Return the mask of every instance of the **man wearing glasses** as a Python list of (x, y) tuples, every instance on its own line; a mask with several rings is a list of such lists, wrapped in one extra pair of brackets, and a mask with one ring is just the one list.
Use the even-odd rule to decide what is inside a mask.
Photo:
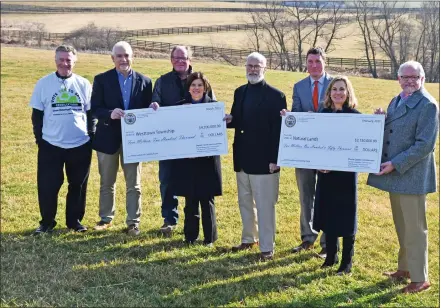
[(121, 120), (125, 114), (126, 110), (133, 109), (148, 108), (151, 102), (152, 94), (152, 84), (150, 79), (132, 69), (133, 53), (131, 46), (125, 40), (114, 44), (111, 57), (115, 68), (96, 76), (94, 80), (91, 101), (91, 109), (98, 122), (95, 137), (93, 141), (93, 149), (97, 150), (98, 165), (100, 176), (100, 188), (99, 211), (100, 220), (94, 228), (96, 230), (104, 230), (111, 226), (115, 211), (115, 184), (120, 161), (126, 184), (126, 209), (127, 213), (126, 222), (128, 227), (127, 234), (135, 236), (140, 234), (139, 226), (141, 211), (141, 163), (124, 163), (123, 159), (121, 129)]
[[(164, 107), (177, 105), (175, 104), (185, 98), (186, 92), (186, 85), (187, 77), (192, 73), (191, 58), (191, 49), (186, 46), (175, 46), (171, 51), (171, 58), (172, 70), (166, 74), (161, 76), (156, 80), (153, 91), (152, 103), (150, 107), (155, 108), (158, 106)], [(173, 194), (170, 188), (170, 177), (172, 165), (172, 160), (163, 160), (159, 162), (159, 175), (161, 199), (162, 199), (161, 210), (164, 222), (159, 231), (169, 237), (176, 227), (178, 220), (178, 200)], [(208, 94), (213, 100), (217, 99), (211, 90)]]
[(436, 101), (423, 87), (425, 73), (420, 63), (413, 61), (408, 61), (400, 66), (398, 73), (398, 78), (402, 91), (399, 95), (393, 98), (389, 105), (386, 114), (380, 107), (374, 113), (386, 115), (383, 144), (382, 161), (379, 173), (369, 175), (367, 184), (385, 191), (389, 192), (393, 218), (400, 246), (398, 257), (398, 267), (396, 271), (384, 273), (392, 279), (410, 279), (411, 283), (401, 290), (405, 293), (413, 293), (425, 290), (430, 287), (428, 276), (428, 231), (426, 219), (426, 195), (436, 191), (436, 168), (434, 156), (434, 151), (439, 125), (439, 111)]
[(235, 128), (235, 133), (233, 147), (234, 170), (236, 173), (239, 207), (243, 226), (241, 244), (232, 248), (233, 252), (249, 249), (258, 244), (261, 252), (260, 259), (264, 261), (272, 259), (274, 251), (276, 226), (275, 211), (275, 206), (278, 200), (280, 168), (276, 165), (277, 161), (281, 126), (280, 110), (286, 109), (286, 97), (282, 92), (268, 84), (264, 79), (264, 74), (266, 66), (266, 59), (261, 53), (253, 52), (247, 58), (246, 65), (246, 75), (248, 82), (235, 90), (231, 114), (225, 116), (228, 128)]

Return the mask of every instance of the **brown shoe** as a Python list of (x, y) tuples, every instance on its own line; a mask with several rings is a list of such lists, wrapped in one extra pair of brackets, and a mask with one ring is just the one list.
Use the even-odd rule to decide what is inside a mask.
[(140, 234), (140, 230), (139, 230), (138, 226), (137, 226), (133, 224), (131, 225), (129, 225), (127, 230), (127, 234), (133, 236), (138, 236)]
[(392, 279), (399, 280), (404, 280), (410, 278), (410, 274), (408, 271), (398, 270), (395, 272), (386, 272), (382, 274), (386, 276), (387, 276)]
[(112, 226), (112, 222), (99, 221), (96, 226), (93, 227), (94, 230), (99, 231), (103, 231), (111, 227)]
[(251, 249), (253, 247), (258, 245), (258, 242), (253, 242), (255, 243), (241, 243), (241, 244), (237, 246), (233, 246), (232, 248), (232, 252), (239, 252), (239, 251)]
[(423, 291), (429, 289), (431, 286), (429, 282), (427, 281), (423, 281), (425, 282), (412, 282), (409, 284), (404, 288), (402, 290), (403, 293), (415, 293)]
[(260, 255), (259, 260), (265, 262), (263, 261), (268, 261), (273, 259), (274, 256), (273, 251), (268, 251), (270, 252), (261, 252)]
[(304, 250), (308, 250), (312, 249), (313, 245), (313, 243), (312, 242), (304, 241), (299, 246), (295, 247), (290, 251), (293, 253), (297, 253)]

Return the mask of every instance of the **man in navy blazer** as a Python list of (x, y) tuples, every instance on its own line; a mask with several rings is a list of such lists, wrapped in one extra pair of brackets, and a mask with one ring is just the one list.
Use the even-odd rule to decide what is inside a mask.
[(91, 101), (91, 109), (93, 114), (98, 120), (95, 137), (92, 144), (93, 148), (97, 151), (98, 164), (100, 176), (100, 189), (99, 212), (100, 220), (94, 228), (96, 230), (104, 230), (111, 226), (115, 211), (115, 183), (120, 160), (126, 183), (126, 202), (128, 234), (133, 235), (138, 235), (141, 210), (141, 163), (135, 163), (125, 164), (123, 160), (121, 129), (121, 119), (125, 114), (125, 110), (133, 109), (148, 108), (151, 102), (152, 94), (152, 84), (150, 79), (141, 74), (134, 71), (131, 66), (133, 59), (133, 52), (131, 47), (127, 42), (121, 41), (113, 46), (111, 58), (115, 65), (115, 68), (96, 76), (94, 80)]
[[(323, 100), (325, 97), (325, 92), (328, 85), (333, 78), (325, 72), (325, 53), (319, 46), (308, 50), (306, 55), (307, 69), (310, 75), (304, 79), (295, 84), (293, 90), (293, 99), (292, 112), (319, 112), (323, 107)], [(296, 168), (295, 171), (300, 200), (301, 209), (300, 214), (300, 227), (302, 243), (291, 251), (295, 253), (305, 250), (311, 249), (317, 237), (317, 233), (312, 228), (312, 223), (314, 207), (314, 201), (316, 186), (316, 170), (310, 169)], [(326, 256), (325, 237), (323, 233), (320, 239), (320, 244), (322, 248), (318, 255), (323, 258), (327, 257)]]

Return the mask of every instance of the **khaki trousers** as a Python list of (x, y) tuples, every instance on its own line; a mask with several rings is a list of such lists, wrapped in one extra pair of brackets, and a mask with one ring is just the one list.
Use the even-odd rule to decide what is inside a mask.
[(275, 242), (276, 218), (275, 208), (278, 198), (280, 173), (260, 175), (250, 175), (242, 171), (236, 173), (238, 194), (238, 202), (243, 226), (242, 235), (242, 243), (253, 243), (259, 241), (259, 245), (261, 252), (268, 252), (274, 250)]
[(126, 221), (127, 225), (138, 225), (140, 221), (141, 209), (141, 163), (135, 163), (125, 164), (124, 165), (122, 147), (114, 154), (106, 154), (101, 152), (97, 152), (98, 164), (100, 179), (99, 215), (102, 221), (109, 222), (114, 218), (115, 210), (115, 193), (117, 173), (119, 168), (119, 160), (123, 169), (126, 185), (126, 208), (127, 214)]
[(400, 194), (390, 193), (390, 198), (392, 210), (393, 218), (400, 246), (398, 258), (398, 270), (409, 271), (412, 282), (419, 282), (428, 281), (428, 231), (426, 219), (426, 195), (420, 195)]

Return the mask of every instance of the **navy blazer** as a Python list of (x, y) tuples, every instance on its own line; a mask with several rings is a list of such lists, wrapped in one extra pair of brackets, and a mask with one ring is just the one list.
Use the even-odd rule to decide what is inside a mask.
[[(124, 110), (124, 106), (116, 69), (112, 69), (99, 75), (94, 78), (91, 100), (91, 108), (93, 116), (98, 119), (95, 136), (92, 143), (92, 147), (97, 151), (109, 154), (115, 154), (121, 146), (121, 121), (112, 119), (110, 116), (115, 107)], [(133, 71), (132, 86), (132, 90), (128, 109), (135, 109), (148, 108), (151, 102), (152, 96), (152, 82), (149, 78), (139, 73)]]
[(247, 116), (249, 120), (244, 122), (243, 108), (243, 104), (249, 84), (245, 84), (235, 90), (234, 96), (234, 100), (231, 111), (232, 121), (227, 127), (235, 129), (233, 148), (233, 154), (234, 170), (237, 172), (243, 171), (248, 174), (269, 174), (269, 163), (277, 164), (281, 125), (280, 111), (287, 108), (286, 99), (285, 95), (279, 90), (269, 85), (263, 79), (260, 89), (260, 98)]

